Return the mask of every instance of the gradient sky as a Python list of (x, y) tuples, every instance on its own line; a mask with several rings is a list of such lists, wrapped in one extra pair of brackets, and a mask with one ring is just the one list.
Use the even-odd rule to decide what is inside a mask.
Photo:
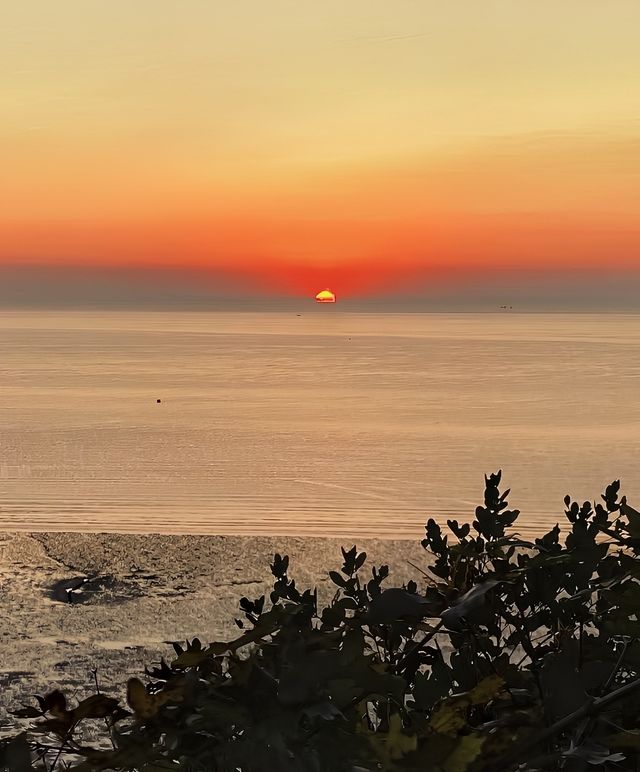
[(431, 287), (501, 274), (573, 279), (612, 271), (637, 278), (640, 267), (640, 3), (636, 0), (450, 0), (233, 0), (57, 0), (23, 0), (4, 5), (0, 43), (0, 271), (63, 272), (103, 270), (221, 276), (236, 284), (278, 294), (310, 295), (327, 285), (343, 296)]

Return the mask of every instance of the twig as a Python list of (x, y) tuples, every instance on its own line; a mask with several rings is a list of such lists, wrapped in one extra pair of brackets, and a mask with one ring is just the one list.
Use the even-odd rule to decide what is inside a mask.
[(561, 759), (563, 754), (559, 751), (554, 753), (540, 755), (529, 760), (524, 767), (519, 768), (523, 772), (527, 772), (527, 770), (538, 770), (543, 768), (549, 764), (554, 763)]
[(582, 671), (583, 665), (584, 651), (583, 642), (584, 624), (582, 619), (579, 624), (579, 650), (578, 667), (578, 671)]
[(405, 561), (421, 574), (427, 581), (429, 583), (433, 586), (437, 586), (437, 581), (431, 576), (429, 574), (409, 560)]
[(97, 668), (93, 667), (91, 670), (93, 677), (97, 694), (100, 694), (101, 692), (99, 685), (97, 674)]
[(50, 772), (53, 772), (55, 769), (64, 749), (67, 744), (71, 739), (75, 728), (78, 722), (74, 722), (68, 730), (63, 739), (62, 742), (57, 751), (57, 753), (52, 764), (50, 768)]
[[(628, 648), (629, 641), (625, 639), (622, 650), (615, 665), (610, 674), (607, 680), (600, 690), (599, 697), (606, 693), (619, 671)], [(593, 725), (593, 717), (591, 716), (586, 718), (578, 730), (575, 742), (576, 746), (580, 744)]]
[(640, 688), (640, 678), (626, 684), (608, 695), (590, 700), (577, 710), (559, 720), (554, 724), (526, 740), (518, 747), (504, 754), (492, 762), (492, 769), (507, 768), (519, 759), (531, 749), (546, 742), (573, 724), (588, 716), (596, 715), (614, 702), (625, 697)]
[(429, 643), (440, 631), (444, 624), (444, 623), (441, 619), (436, 626), (422, 639), (414, 643), (414, 645), (408, 650), (399, 663), (397, 663), (394, 669), (396, 673), (399, 673), (404, 667), (412, 656), (418, 652), (421, 648)]
[[(626, 653), (629, 646), (630, 642), (629, 640), (624, 640), (623, 647), (615, 666), (612, 671), (607, 681), (604, 685), (601, 690), (601, 695), (605, 693), (608, 689), (619, 671)], [(633, 640), (636, 641), (635, 637)]]
[(534, 648), (526, 628), (526, 622), (523, 610), (516, 602), (515, 606), (518, 612), (521, 622), (521, 626), (517, 628), (518, 636), (519, 637), (524, 651), (529, 657), (531, 664), (531, 671), (539, 693), (541, 700), (545, 699), (544, 698), (542, 687), (538, 670), (538, 665)]
[[(44, 768), (45, 772), (49, 772), (49, 769), (46, 758), (48, 752), (48, 748), (46, 746), (42, 746), (39, 748), (40, 752), (38, 758), (41, 762)], [(56, 748), (52, 750), (57, 750)]]
[[(118, 750), (114, 739), (113, 732), (113, 723), (111, 723), (109, 719), (106, 715), (104, 718), (104, 723), (107, 729), (110, 741), (112, 746), (114, 750)], [(98, 669), (93, 667), (91, 671), (92, 672), (96, 690), (97, 694), (101, 694), (97, 673)]]

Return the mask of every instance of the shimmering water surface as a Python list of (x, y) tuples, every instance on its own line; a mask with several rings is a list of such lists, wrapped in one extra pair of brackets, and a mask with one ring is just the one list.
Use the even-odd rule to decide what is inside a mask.
[(640, 502), (640, 315), (430, 314), (349, 313), (327, 306), (296, 313), (0, 312), (0, 529), (207, 533), (420, 537), (426, 517), (468, 517), (483, 496), (483, 473), (502, 468), (512, 504), (523, 510), (519, 531), (539, 530), (562, 517), (564, 494), (594, 499), (613, 478), (620, 477), (631, 502)]

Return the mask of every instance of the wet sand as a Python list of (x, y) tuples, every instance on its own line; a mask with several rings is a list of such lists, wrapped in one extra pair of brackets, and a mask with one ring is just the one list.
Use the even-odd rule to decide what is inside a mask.
[[(291, 556), (290, 574), (301, 588), (317, 586), (321, 598), (328, 598), (333, 588), (326, 571), (341, 567), (340, 546), (351, 547), (352, 541), (290, 537), (217, 537), (64, 533), (0, 534), (0, 573), (2, 580), (0, 599), (0, 731), (16, 724), (7, 713), (35, 694), (58, 688), (81, 699), (93, 689), (93, 667), (103, 691), (123, 698), (123, 686), (129, 675), (141, 675), (144, 667), (173, 652), (167, 642), (197, 636), (207, 642), (237, 636), (238, 600), (243, 596), (258, 597), (270, 588), (269, 563), (276, 551)], [(391, 568), (389, 587), (420, 575), (407, 561), (424, 567), (425, 554), (418, 542), (362, 539), (357, 546), (368, 553), (367, 567), (388, 563)]]

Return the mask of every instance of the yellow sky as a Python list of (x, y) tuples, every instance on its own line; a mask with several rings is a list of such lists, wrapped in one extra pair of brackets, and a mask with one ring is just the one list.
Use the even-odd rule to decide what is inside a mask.
[[(357, 240), (367, 221), (391, 220), (400, 235), (413, 233), (415, 254), (430, 235), (418, 232), (420, 221), (447, 228), (481, 215), (565, 220), (564, 237), (569, 243), (577, 220), (599, 218), (634, 231), (640, 190), (640, 3), (636, 0), (383, 0), (174, 0), (23, 0), (4, 5), (0, 37), (0, 237), (0, 259), (59, 259), (66, 254), (89, 260), (132, 259), (132, 252), (105, 248), (104, 227), (136, 232), (153, 253), (152, 233), (174, 230), (176, 259), (189, 260), (189, 233), (199, 233), (198, 261), (206, 259), (209, 230), (228, 231), (227, 250), (260, 258), (260, 249), (233, 233), (242, 228), (291, 227), (292, 239), (278, 241), (287, 259), (298, 252), (315, 261), (323, 258), (309, 246), (322, 228), (322, 255), (329, 260), (350, 259), (339, 244)], [(104, 229), (93, 255), (86, 231), (91, 224)], [(631, 240), (627, 262), (639, 243)], [(273, 248), (263, 259), (277, 259)], [(455, 260), (455, 243), (446, 255)]]

